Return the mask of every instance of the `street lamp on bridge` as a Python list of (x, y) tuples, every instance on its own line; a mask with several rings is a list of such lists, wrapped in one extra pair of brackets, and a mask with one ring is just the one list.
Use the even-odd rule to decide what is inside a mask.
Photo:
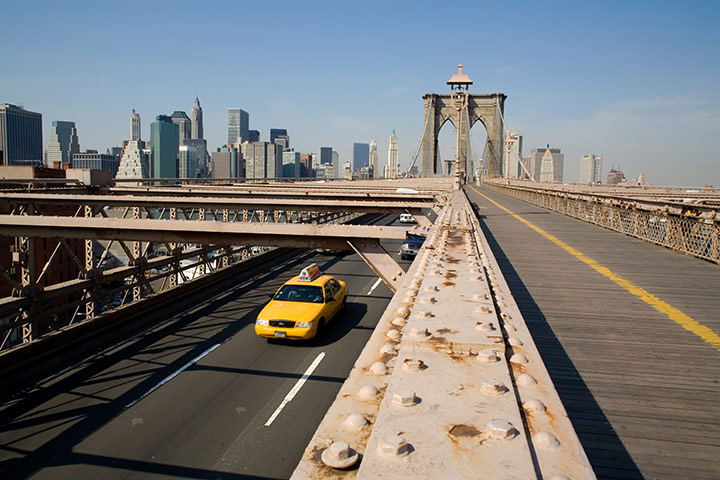
[(458, 72), (449, 79), (447, 83), (451, 88), (452, 105), (458, 111), (458, 118), (456, 127), (457, 135), (457, 139), (455, 165), (455, 170), (454, 189), (460, 189), (460, 160), (462, 111), (468, 107), (469, 90), (469, 86), (473, 83), (466, 74), (462, 73), (463, 66), (461, 63), (458, 67)]

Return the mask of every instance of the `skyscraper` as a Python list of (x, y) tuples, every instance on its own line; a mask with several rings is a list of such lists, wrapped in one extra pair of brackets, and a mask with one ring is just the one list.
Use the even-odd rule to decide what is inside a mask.
[(369, 167), (369, 153), (370, 149), (369, 144), (363, 143), (353, 143), (353, 167), (354, 171), (358, 171), (364, 167)]
[(320, 157), (319, 161), (320, 165), (325, 165), (332, 164), (332, 151), (333, 151), (332, 147), (320, 147)]
[(240, 143), (244, 141), (249, 141), (249, 114), (246, 112), (239, 108), (230, 108), (228, 111), (228, 145), (233, 144)]
[(130, 141), (141, 141), (141, 119), (139, 114), (133, 108), (131, 115), (131, 130)]
[(199, 100), (196, 96), (191, 112), (191, 139), (204, 139), (203, 120), (203, 116), (202, 109), (199, 102)]
[[(552, 179), (547, 181), (554, 181), (563, 182), (563, 170), (564, 156), (559, 148), (550, 148), (548, 144), (547, 147), (532, 149), (527, 163), (527, 167), (529, 171), (533, 176), (536, 181), (541, 181), (541, 173), (543, 157), (549, 152), (549, 154), (552, 159)], [(550, 168), (548, 164), (548, 173)]]
[(587, 155), (583, 155), (581, 159), (580, 174), (579, 183), (591, 183), (593, 184), (602, 182), (602, 169), (603, 155), (596, 155), (591, 154)]
[(259, 142), (260, 140), (260, 132), (257, 130), (248, 130), (248, 134), (246, 139), (243, 141), (255, 142)]
[(179, 146), (182, 142), (191, 138), (191, 120), (184, 111), (174, 111), (170, 118), (171, 118), (172, 122), (178, 125), (179, 129)]
[(282, 176), (282, 165), (283, 159), (281, 146), (267, 142), (247, 142), (242, 144), (242, 155), (245, 160), (245, 176), (249, 179), (257, 179), (276, 178)]
[(4, 103), (0, 107), (0, 165), (29, 165), (42, 166), (43, 162), (42, 131), (42, 114), (28, 111), (19, 106)]
[(551, 149), (548, 145), (541, 159), (540, 170), (540, 176), (535, 178), (541, 182), (562, 182), (563, 180), (564, 155), (560, 153), (560, 149)]
[(379, 178), (380, 174), (378, 164), (378, 160), (377, 143), (375, 139), (370, 142), (369, 149), (370, 149), (369, 154), (370, 158), (369, 159), (370, 164), (371, 178)]
[(287, 145), (284, 145), (285, 148), (289, 148), (289, 138), (287, 130), (283, 129), (271, 128), (270, 131), (270, 143), (276, 143), (276, 139), (281, 138), (285, 138)]
[[(124, 147), (119, 166), (116, 178), (133, 179), (149, 178), (149, 161), (148, 156), (142, 151), (145, 147), (144, 142), (137, 140), (130, 140)], [(141, 186), (142, 182), (136, 182), (133, 186)], [(131, 185), (127, 183), (123, 185)]]
[(394, 129), (389, 141), (388, 158), (388, 163), (385, 168), (385, 178), (397, 178), (400, 174), (398, 159), (398, 144), (396, 134)]
[(177, 178), (178, 174), (177, 169), (177, 163), (179, 148), (179, 128), (177, 124), (172, 121), (171, 117), (164, 115), (158, 115), (155, 122), (151, 123), (152, 153), (152, 174), (153, 178)]
[(70, 168), (73, 160), (73, 155), (80, 152), (76, 126), (74, 122), (66, 121), (52, 121), (51, 135), (47, 155), (47, 166), (51, 168), (64, 169)]

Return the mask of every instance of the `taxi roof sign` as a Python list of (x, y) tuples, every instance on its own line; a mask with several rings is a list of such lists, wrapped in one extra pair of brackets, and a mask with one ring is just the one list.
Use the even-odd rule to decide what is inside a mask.
[(309, 282), (313, 280), (322, 274), (322, 273), (317, 264), (313, 263), (302, 270), (299, 276), (298, 281), (305, 281)]

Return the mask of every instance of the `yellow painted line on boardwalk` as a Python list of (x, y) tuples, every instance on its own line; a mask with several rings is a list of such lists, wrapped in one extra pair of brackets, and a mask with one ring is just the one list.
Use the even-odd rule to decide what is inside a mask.
[(656, 297), (640, 287), (614, 273), (609, 269), (593, 260), (564, 242), (506, 208), (485, 195), (472, 186), (469, 187), (476, 193), (495, 205), (557, 245), (598, 272), (611, 280), (658, 311), (664, 314), (673, 321), (711, 345), (720, 350), (720, 336), (711, 329), (701, 324), (689, 316)]

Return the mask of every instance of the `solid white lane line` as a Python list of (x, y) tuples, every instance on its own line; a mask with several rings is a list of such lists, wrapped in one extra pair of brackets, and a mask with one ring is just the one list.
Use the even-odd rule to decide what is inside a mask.
[(325, 352), (321, 352), (287, 395), (272, 415), (264, 425), (267, 427), (271, 425), (284, 408), (294, 397), (302, 387), (306, 381), (316, 368), (325, 356)]
[(211, 352), (219, 346), (220, 346), (220, 342), (199, 355), (179, 369), (172, 374), (167, 377), (159, 383), (150, 389), (140, 397), (125, 406), (126, 409), (129, 408), (140, 401), (146, 397), (179, 374)]
[(382, 280), (379, 277), (370, 289), (367, 295), (371, 295), (375, 288), (380, 284)]

